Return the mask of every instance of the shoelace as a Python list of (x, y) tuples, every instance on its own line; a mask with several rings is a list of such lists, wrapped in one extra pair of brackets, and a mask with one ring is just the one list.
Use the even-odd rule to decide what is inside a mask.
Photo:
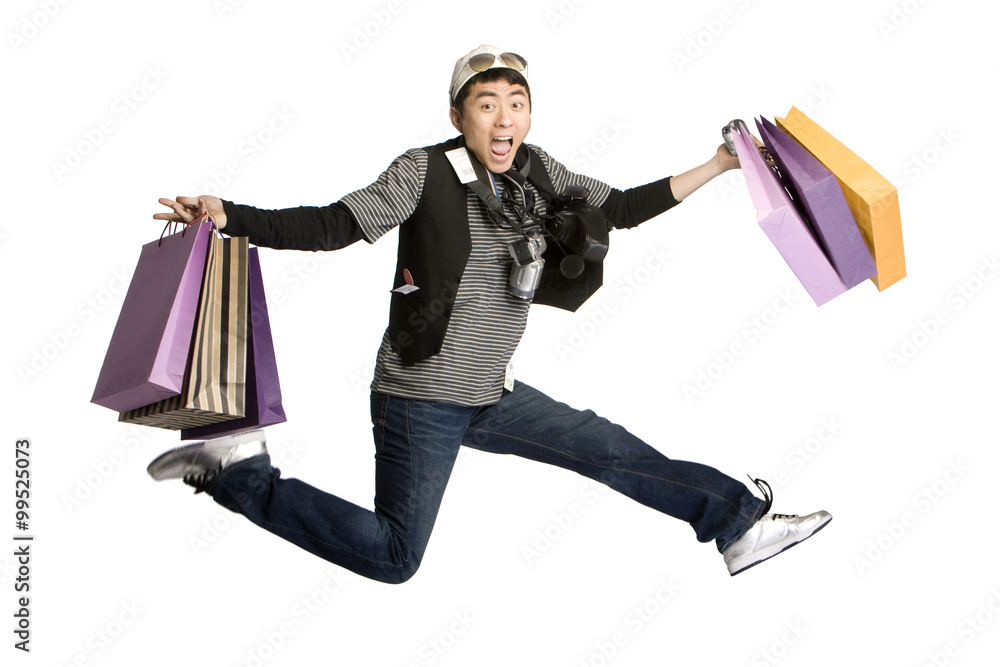
[(221, 464), (218, 469), (210, 469), (204, 470), (198, 473), (189, 473), (183, 477), (183, 481), (187, 484), (195, 488), (195, 494), (201, 493), (206, 491), (221, 469)]
[(761, 516), (767, 516), (771, 507), (773, 498), (773, 493), (768, 482), (762, 479), (758, 479), (750, 478), (748, 474), (748, 477), (758, 488), (764, 497), (765, 503)]
[(773, 519), (791, 519), (798, 518), (798, 515), (782, 514), (776, 513), (772, 514), (768, 514), (772, 504), (773, 494), (768, 482), (762, 479), (758, 479), (750, 478), (761, 492), (765, 500), (765, 506), (761, 514), (762, 517), (770, 516)]

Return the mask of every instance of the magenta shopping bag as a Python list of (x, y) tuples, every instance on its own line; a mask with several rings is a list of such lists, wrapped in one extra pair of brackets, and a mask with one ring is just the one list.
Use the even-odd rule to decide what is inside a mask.
[(186, 227), (183, 231), (144, 245), (123, 304), (91, 401), (121, 413), (180, 394), (192, 338), (212, 224), (201, 222)]
[(765, 145), (779, 168), (782, 180), (811, 227), (815, 236), (840, 277), (849, 289), (874, 276), (877, 269), (835, 175), (807, 150), (765, 118), (756, 123)]
[(822, 305), (847, 289), (803, 219), (797, 211), (774, 171), (770, 168), (751, 138), (745, 124), (740, 123), (739, 131), (732, 132), (737, 152), (753, 204), (758, 213), (758, 223), (803, 286), (817, 305)]
[(248, 355), (245, 417), (200, 427), (181, 430), (182, 440), (213, 438), (284, 422), (286, 418), (283, 407), (261, 271), (257, 249), (249, 248), (249, 304), (250, 314), (249, 339), (250, 349)]

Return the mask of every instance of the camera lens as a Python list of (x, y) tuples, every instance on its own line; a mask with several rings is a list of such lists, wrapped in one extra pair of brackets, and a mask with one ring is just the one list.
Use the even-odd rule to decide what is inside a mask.
[(584, 268), (584, 262), (578, 255), (568, 255), (560, 263), (560, 271), (565, 278), (569, 279), (575, 279), (582, 275)]

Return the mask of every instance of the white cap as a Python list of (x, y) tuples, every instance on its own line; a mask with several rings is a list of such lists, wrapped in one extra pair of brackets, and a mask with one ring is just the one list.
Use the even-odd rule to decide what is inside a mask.
[[(462, 87), (473, 77), (480, 72), (496, 68), (505, 68), (519, 71), (527, 81), (527, 64), (525, 59), (519, 55), (504, 51), (494, 46), (484, 44), (474, 49), (457, 61), (452, 76), (450, 92), (451, 100), (454, 101)], [(486, 56), (493, 55), (493, 64), (471, 63), (476, 56)], [(477, 59), (488, 62), (488, 58)]]

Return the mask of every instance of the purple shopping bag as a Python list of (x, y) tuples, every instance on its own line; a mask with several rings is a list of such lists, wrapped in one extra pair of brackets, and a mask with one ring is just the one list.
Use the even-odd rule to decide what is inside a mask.
[(758, 223), (818, 307), (848, 289), (836, 272), (775, 174), (765, 161), (759, 150), (749, 137), (749, 132), (742, 122), (738, 131), (732, 133), (740, 162), (753, 204), (758, 213)]
[(212, 224), (197, 221), (182, 231), (144, 245), (123, 304), (91, 401), (118, 412), (123, 412), (180, 394), (192, 338)]
[(119, 422), (177, 430), (237, 419), (245, 416), (247, 364), (249, 344), (249, 243), (246, 237), (231, 238), (217, 237), (212, 233), (191, 346), (181, 394), (120, 414)]
[(848, 289), (876, 275), (875, 265), (836, 177), (806, 149), (766, 119), (762, 119), (757, 125), (765, 145), (779, 167), (782, 179), (811, 226), (813, 233)]
[(286, 421), (281, 394), (258, 253), (256, 247), (249, 250), (249, 303), (250, 315), (249, 338), (250, 349), (248, 355), (245, 417), (200, 427), (181, 430), (181, 440), (213, 438), (280, 423)]

